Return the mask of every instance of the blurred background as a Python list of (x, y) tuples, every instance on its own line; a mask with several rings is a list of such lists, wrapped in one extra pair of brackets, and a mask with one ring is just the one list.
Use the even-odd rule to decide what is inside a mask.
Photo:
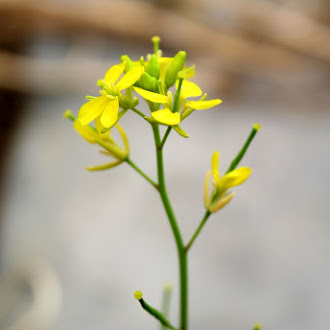
[[(151, 305), (159, 308), (163, 283), (172, 281), (174, 288), (170, 317), (177, 321), (178, 285), (176, 248), (159, 198), (152, 188), (124, 164), (108, 172), (87, 173), (84, 166), (103, 163), (96, 147), (85, 143), (62, 116), (69, 107), (77, 115), (86, 95), (97, 95), (96, 83), (110, 66), (120, 61), (120, 55), (129, 54), (133, 60), (152, 52), (151, 36), (159, 35), (164, 56), (172, 56), (179, 50), (186, 50), (188, 65), (196, 64), (196, 81), (211, 98), (221, 98), (224, 102), (215, 109), (194, 113), (182, 126), (191, 136), (185, 140), (174, 132), (168, 139), (165, 152), (168, 189), (186, 241), (191, 237), (203, 214), (202, 193), (205, 173), (210, 167), (210, 159), (214, 149), (221, 152), (220, 170), (225, 171), (247, 136), (254, 122), (259, 122), (262, 127), (241, 165), (253, 167), (253, 176), (241, 187), (236, 188), (236, 197), (228, 206), (211, 218), (190, 254), (190, 329), (225, 329), (229, 330), (250, 329), (257, 320), (268, 330), (324, 330), (329, 325), (330, 275), (329, 213), (330, 155), (329, 69), (330, 59), (330, 4), (328, 0), (216, 0), (139, 0), (79, 0), (0, 0), (0, 279), (0, 330), (38, 330), (159, 329), (157, 322), (143, 311), (133, 297), (133, 292), (139, 288)], [(152, 133), (148, 125), (133, 113), (127, 113), (121, 122), (130, 139), (132, 160), (155, 178), (155, 161)], [(138, 106), (147, 113), (143, 102)]]

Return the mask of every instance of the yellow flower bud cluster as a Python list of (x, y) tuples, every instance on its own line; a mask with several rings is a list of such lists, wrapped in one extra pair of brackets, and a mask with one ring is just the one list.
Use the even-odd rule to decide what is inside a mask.
[[(127, 159), (129, 150), (125, 132), (117, 123), (128, 110), (136, 112), (152, 125), (163, 125), (171, 127), (183, 137), (188, 137), (188, 134), (178, 125), (194, 111), (207, 109), (222, 103), (220, 99), (206, 100), (207, 94), (204, 94), (199, 86), (190, 80), (195, 74), (195, 66), (185, 67), (186, 57), (186, 52), (180, 51), (173, 57), (163, 57), (159, 47), (160, 37), (153, 37), (154, 53), (149, 55), (145, 58), (141, 57), (138, 61), (134, 61), (127, 55), (121, 56), (121, 63), (112, 66), (105, 74), (103, 78), (98, 80), (96, 84), (100, 87), (99, 96), (86, 96), (87, 102), (82, 105), (74, 124), (74, 128), (90, 143), (96, 143), (103, 147), (103, 152), (114, 157), (116, 162), (92, 168), (89, 170), (103, 169), (117, 165)], [(114, 126), (118, 129), (124, 142), (125, 148), (119, 147), (111, 137), (110, 129)], [(147, 102), (151, 112), (149, 116), (136, 109), (139, 102), (139, 96)], [(137, 92), (137, 96), (132, 95)], [(190, 99), (196, 97), (200, 99)]]
[[(206, 95), (205, 93), (199, 101), (188, 100), (188, 98), (201, 96), (203, 94), (201, 89), (194, 83), (189, 80), (194, 74), (194, 67), (185, 68), (186, 52), (180, 51), (173, 57), (162, 57), (162, 53), (159, 49), (159, 38), (154, 36), (153, 41), (155, 45), (155, 53), (147, 56), (146, 62), (143, 57), (138, 61), (132, 61), (129, 56), (125, 55), (121, 56), (121, 63), (113, 66), (107, 71), (103, 79), (99, 80), (97, 84), (101, 87), (100, 96), (96, 97), (89, 97), (89, 99), (81, 108), (79, 112), (78, 119), (82, 125), (90, 124), (93, 120), (98, 120), (103, 131), (109, 129), (116, 124), (120, 117), (119, 112), (120, 109), (125, 110), (132, 109), (139, 103), (137, 98), (132, 99), (132, 93), (133, 89), (148, 102), (152, 112), (151, 115), (154, 121), (160, 124), (171, 126), (177, 125), (190, 114), (193, 110), (204, 110), (215, 106), (221, 103), (219, 99), (205, 101)], [(177, 96), (178, 101), (175, 105), (172, 101), (173, 99), (172, 93), (169, 89), (176, 84), (176, 93), (180, 89)]]

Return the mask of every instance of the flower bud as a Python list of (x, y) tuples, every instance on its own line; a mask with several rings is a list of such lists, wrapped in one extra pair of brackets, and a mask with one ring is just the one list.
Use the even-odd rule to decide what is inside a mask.
[(254, 326), (253, 330), (261, 330), (261, 326), (262, 327), (260, 323), (256, 323)]
[(142, 299), (143, 297), (143, 295), (141, 291), (135, 291), (134, 294), (134, 298), (138, 300)]
[(169, 64), (166, 75), (165, 80), (166, 87), (168, 88), (174, 85), (175, 81), (177, 80), (179, 71), (183, 70), (186, 58), (186, 52), (184, 51), (179, 51), (174, 57), (172, 60)]
[(125, 63), (126, 64), (125, 69), (125, 73), (126, 73), (132, 69), (136, 66), (134, 62), (130, 59), (130, 57), (126, 55), (122, 55), (121, 58), (122, 63)]
[(156, 78), (158, 81), (158, 79), (160, 75), (160, 66), (156, 55), (154, 53), (150, 58), (148, 64), (146, 68), (146, 72), (152, 77)]
[(145, 72), (141, 75), (140, 80), (139, 84), (140, 86), (140, 87), (146, 90), (153, 92), (157, 92), (158, 90), (158, 83), (156, 78), (149, 75), (149, 74)]

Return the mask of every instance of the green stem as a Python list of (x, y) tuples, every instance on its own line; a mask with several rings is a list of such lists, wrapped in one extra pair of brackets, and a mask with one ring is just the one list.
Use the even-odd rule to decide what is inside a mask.
[(144, 178), (150, 183), (158, 190), (159, 190), (158, 184), (157, 184), (147, 175), (129, 158), (126, 158), (125, 161), (128, 164), (135, 170)]
[(169, 321), (163, 314), (156, 309), (152, 307), (142, 298), (138, 300), (139, 301), (143, 309), (144, 309), (150, 314), (160, 321), (160, 322), (163, 326), (172, 330), (177, 330)]
[(163, 162), (163, 154), (162, 149), (160, 146), (161, 143), (160, 138), (159, 129), (158, 125), (152, 125), (154, 136), (156, 148), (159, 191), (172, 231), (174, 236), (177, 248), (179, 261), (180, 285), (180, 330), (188, 330), (188, 268), (187, 255), (185, 251), (182, 237), (173, 211), (169, 200), (166, 188), (165, 182)]
[[(172, 112), (178, 112), (181, 91), (183, 80), (183, 78), (179, 78), (177, 90), (176, 91), (174, 100), (173, 105)], [(162, 140), (160, 143), (159, 148), (161, 148), (162, 149), (173, 127), (169, 126), (166, 131)]]
[(256, 123), (255, 123), (246, 141), (240, 151), (235, 158), (231, 163), (226, 173), (226, 174), (234, 170), (237, 166), (243, 157), (247, 150), (254, 137), (259, 130), (260, 129), (260, 125)]
[(207, 210), (202, 220), (199, 225), (194, 234), (187, 245), (186, 244), (185, 251), (188, 252), (190, 248), (199, 234), (206, 223), (208, 219), (211, 214), (211, 212)]
[(172, 127), (170, 126), (168, 126), (168, 127), (161, 142), (159, 146), (160, 149), (162, 149), (171, 131)]
[(183, 78), (179, 78), (178, 85), (175, 95), (175, 98), (174, 99), (172, 112), (178, 112), (179, 104), (180, 97), (181, 91), (183, 80)]
[(145, 118), (145, 114), (142, 113), (142, 112), (135, 108), (131, 108), (131, 110), (132, 110), (144, 119)]

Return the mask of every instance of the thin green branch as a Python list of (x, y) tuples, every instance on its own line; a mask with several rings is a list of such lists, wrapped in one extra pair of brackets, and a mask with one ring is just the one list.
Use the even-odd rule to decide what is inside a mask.
[(260, 129), (260, 125), (256, 123), (255, 123), (245, 143), (235, 158), (231, 163), (226, 173), (226, 174), (232, 171), (236, 168), (246, 152), (249, 146), (256, 134), (259, 130)]
[(140, 116), (144, 119), (145, 118), (145, 114), (144, 114), (140, 111), (134, 107), (135, 108), (131, 108), (131, 110), (138, 114)]
[[(172, 112), (178, 112), (179, 108), (179, 104), (181, 91), (183, 80), (183, 78), (179, 78), (178, 82), (178, 86), (175, 95), (173, 105)], [(161, 142), (160, 143), (159, 148), (162, 149), (173, 127), (169, 126), (168, 127)]]
[(179, 78), (178, 82), (178, 86), (176, 91), (174, 100), (172, 112), (178, 112), (179, 108), (179, 104), (181, 91), (183, 80), (183, 78)]
[(178, 330), (178, 329), (174, 327), (164, 315), (156, 309), (152, 307), (142, 298), (138, 300), (139, 301), (143, 309), (147, 311), (147, 312), (158, 320), (163, 326), (172, 330)]
[(206, 223), (208, 219), (211, 214), (211, 212), (207, 210), (203, 218), (195, 232), (192, 237), (188, 243), (185, 248), (186, 253), (187, 253), (196, 239), (199, 234)]
[(150, 183), (158, 190), (159, 190), (159, 188), (158, 184), (154, 182), (151, 178), (140, 169), (130, 158), (126, 158), (125, 161), (128, 164), (137, 172)]
[(166, 141), (171, 131), (172, 127), (170, 126), (168, 126), (168, 127), (161, 142), (160, 143), (159, 148), (161, 149), (163, 148)]

